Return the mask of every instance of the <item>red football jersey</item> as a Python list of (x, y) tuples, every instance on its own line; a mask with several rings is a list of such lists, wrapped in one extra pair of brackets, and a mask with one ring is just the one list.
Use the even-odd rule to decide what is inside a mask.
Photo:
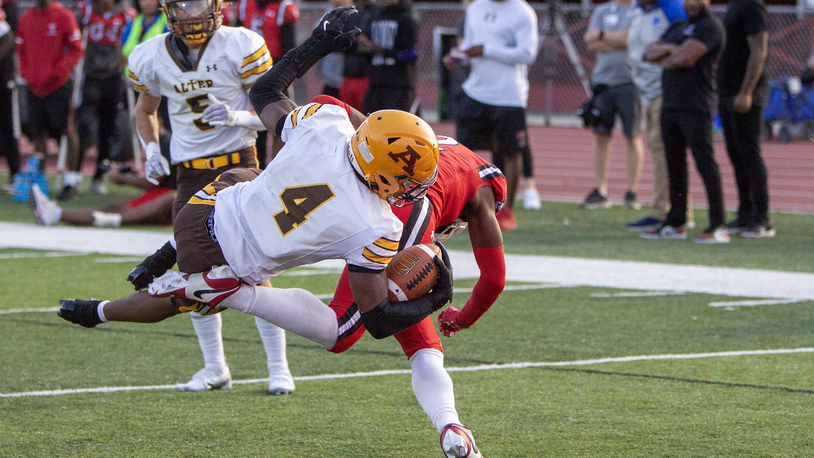
[(115, 46), (119, 44), (120, 40), (121, 32), (125, 25), (135, 19), (136, 13), (133, 8), (127, 7), (120, 11), (112, 11), (102, 14), (92, 8), (92, 5), (88, 2), (83, 2), (79, 4), (79, 10), (81, 15), (82, 28), (88, 27), (88, 42), (98, 44)]
[(262, 11), (258, 9), (255, 0), (246, 0), (245, 4), (240, 4), (243, 8), (241, 12), (243, 26), (260, 34), (264, 37), (270, 54), (275, 61), (281, 58), (284, 54), (281, 28), (284, 24), (289, 23), (298, 22), (300, 15), (300, 11), (296, 3), (292, 0), (284, 0), (277, 2), (271, 2)]

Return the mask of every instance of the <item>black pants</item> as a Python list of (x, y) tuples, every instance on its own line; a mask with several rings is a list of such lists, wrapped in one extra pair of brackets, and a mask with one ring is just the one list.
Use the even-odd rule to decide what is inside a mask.
[(764, 106), (753, 105), (749, 111), (743, 114), (735, 112), (733, 106), (733, 98), (726, 98), (721, 100), (719, 107), (719, 115), (721, 120), (726, 143), (727, 152), (733, 167), (739, 196), (738, 219), (745, 224), (769, 224), (768, 208), (769, 198), (768, 193), (767, 170), (761, 155), (760, 135), (761, 137)]
[(710, 113), (704, 113), (679, 110), (663, 109), (661, 115), (661, 129), (665, 152), (669, 181), (671, 208), (665, 223), (676, 228), (686, 223), (686, 211), (688, 187), (688, 173), (686, 155), (686, 150), (689, 146), (706, 190), (709, 208), (709, 227), (714, 229), (725, 224), (722, 186), (718, 166), (714, 158), (713, 145), (712, 117)]
[(10, 175), (16, 175), (20, 169), (20, 158), (17, 140), (14, 136), (12, 109), (12, 90), (7, 87), (6, 81), (0, 80), (0, 155), (5, 155), (9, 167)]
[[(98, 153), (96, 170), (93, 179), (99, 179), (107, 170), (101, 165), (109, 159), (116, 132), (116, 120), (119, 109), (123, 107), (123, 85), (121, 76), (117, 75), (109, 78), (103, 79), (86, 76), (82, 92), (83, 96), (82, 103), (77, 112), (77, 129), (79, 136), (80, 146), (77, 160), (69, 165), (70, 170), (79, 171), (85, 151), (92, 145), (96, 143)], [(96, 135), (94, 140), (94, 130)]]

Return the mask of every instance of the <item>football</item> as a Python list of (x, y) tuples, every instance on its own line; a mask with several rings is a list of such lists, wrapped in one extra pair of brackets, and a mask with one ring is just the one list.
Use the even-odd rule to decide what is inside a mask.
[(433, 259), (435, 255), (440, 255), (440, 250), (436, 244), (423, 244), (409, 247), (397, 253), (391, 260), (386, 269), (388, 280), (388, 299), (392, 302), (411, 300), (426, 295), (433, 288), (437, 280), (438, 270)]

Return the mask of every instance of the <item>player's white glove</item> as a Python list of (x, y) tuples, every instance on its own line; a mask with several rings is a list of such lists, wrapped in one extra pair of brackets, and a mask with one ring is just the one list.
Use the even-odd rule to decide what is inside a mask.
[(212, 104), (204, 110), (202, 120), (213, 126), (234, 127), (241, 127), (258, 131), (262, 131), (266, 130), (258, 116), (248, 111), (238, 110), (234, 110), (227, 104), (220, 101), (213, 95), (210, 92), (207, 96)]
[(145, 146), (145, 153), (147, 157), (145, 164), (145, 176), (147, 180), (156, 185), (160, 182), (157, 180), (170, 174), (170, 165), (166, 158), (161, 155), (159, 144), (152, 142)]
[(235, 126), (236, 120), (236, 113), (228, 104), (221, 102), (213, 95), (210, 93), (206, 95), (212, 104), (204, 110), (202, 120), (207, 123), (214, 126), (222, 126), (231, 127)]

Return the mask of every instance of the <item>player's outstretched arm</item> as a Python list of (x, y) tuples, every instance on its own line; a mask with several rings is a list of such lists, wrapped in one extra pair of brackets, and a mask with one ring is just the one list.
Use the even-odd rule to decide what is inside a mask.
[(468, 222), (468, 230), (476, 261), (479, 267), (481, 274), (466, 305), (460, 310), (450, 307), (439, 314), (438, 319), (440, 330), (445, 336), (450, 337), (462, 329), (470, 328), (495, 302), (505, 286), (505, 263), (502, 234), (496, 219), (494, 192), (491, 187), (483, 186), (464, 207), (462, 215)]
[(295, 108), (296, 104), (285, 96), (285, 92), (295, 79), (301, 77), (318, 61), (332, 52), (347, 49), (361, 31), (357, 28), (349, 32), (343, 32), (344, 24), (349, 16), (357, 13), (356, 8), (351, 5), (334, 9), (324, 16), (313, 31), (310, 37), (300, 46), (290, 51), (254, 84), (249, 94), (252, 105), (266, 129), (276, 133), (279, 121)]

